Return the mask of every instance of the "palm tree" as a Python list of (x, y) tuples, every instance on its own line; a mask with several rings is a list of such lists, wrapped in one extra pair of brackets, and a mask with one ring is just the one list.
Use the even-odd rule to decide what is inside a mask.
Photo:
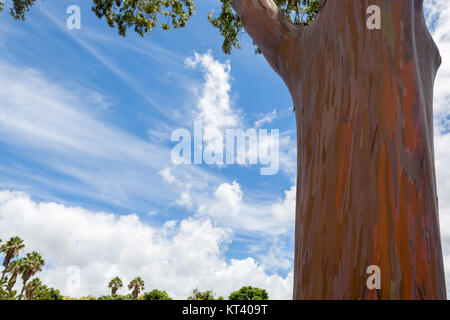
[(23, 259), (19, 259), (21, 260), (15, 260), (10, 263), (9, 264), (6, 270), (6, 271), (10, 273), (11, 275), (7, 284), (7, 290), (11, 295), (11, 292), (17, 280), (17, 276), (21, 273), (23, 265)]
[(123, 285), (122, 280), (118, 277), (116, 276), (109, 282), (108, 287), (111, 288), (111, 294), (112, 296), (116, 294), (119, 288), (123, 287)]
[(25, 290), (25, 296), (27, 300), (31, 299), (32, 298), (35, 291), (43, 285), (40, 279), (38, 278), (34, 278), (26, 285)]
[(24, 248), (25, 246), (22, 239), (18, 237), (12, 237), (11, 239), (4, 244), (0, 246), (0, 252), (5, 254), (5, 256), (3, 261), (3, 265), (4, 269), (0, 280), (3, 280), (7, 271), (7, 268), (11, 261), (13, 259), (19, 255), (20, 250)]
[(132, 295), (134, 299), (137, 299), (138, 295), (139, 295), (140, 291), (145, 289), (144, 285), (144, 281), (139, 277), (136, 277), (136, 278), (132, 280), (128, 286), (129, 291), (130, 290), (132, 289)]
[(22, 267), (22, 274), (23, 286), (21, 292), (19, 296), (19, 300), (21, 300), (28, 280), (38, 272), (41, 271), (43, 266), (44, 266), (45, 262), (40, 254), (34, 251), (32, 253), (28, 253), (24, 260)]

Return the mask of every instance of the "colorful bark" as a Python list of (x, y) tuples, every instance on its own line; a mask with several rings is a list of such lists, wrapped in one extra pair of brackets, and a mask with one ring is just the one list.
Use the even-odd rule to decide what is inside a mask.
[[(441, 60), (438, 50), (428, 31), (423, 14), (423, 0), (325, 0), (317, 19), (310, 26), (293, 26), (283, 17), (271, 0), (234, 0), (233, 5), (240, 16), (246, 29), (259, 45), (270, 64), (286, 83), (292, 95), (297, 120), (298, 164), (295, 241), (294, 299), (445, 299), (446, 295), (439, 225), (434, 161), (432, 100), (434, 79)], [(367, 15), (366, 10), (369, 5), (378, 5), (381, 9), (381, 30), (369, 30), (366, 26)], [(367, 269), (371, 264), (381, 267), (381, 290), (370, 290), (366, 287)]]

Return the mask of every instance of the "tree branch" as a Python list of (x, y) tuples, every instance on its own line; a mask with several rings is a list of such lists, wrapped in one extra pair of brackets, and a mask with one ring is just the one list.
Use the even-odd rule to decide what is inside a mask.
[(280, 50), (284, 42), (292, 37), (292, 32), (298, 28), (290, 22), (288, 20), (274, 2), (273, 0), (232, 0), (232, 6), (240, 18), (247, 32), (256, 43), (265, 56), (268, 61), (275, 70), (280, 73), (279, 61), (280, 59)]

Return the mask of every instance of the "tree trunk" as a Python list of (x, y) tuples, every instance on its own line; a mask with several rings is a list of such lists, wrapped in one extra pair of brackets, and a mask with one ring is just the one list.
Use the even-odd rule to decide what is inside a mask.
[(4, 278), (5, 280), (6, 271), (7, 273), (7, 269), (5, 266), (4, 269), (2, 273), (1, 280), (0, 278), (0, 283), (3, 282)]
[[(432, 103), (434, 78), (441, 61), (439, 52), (428, 31), (423, 14), (423, 0), (324, 0), (318, 18), (308, 26), (295, 26), (286, 20), (272, 0), (233, 0), (233, 6), (241, 18), (247, 31), (256, 42), (270, 64), (285, 82), (293, 98), (297, 122), (298, 162), (295, 240), (294, 299), (446, 299), (446, 293), (439, 225), (434, 160)], [(369, 5), (378, 5), (381, 9), (381, 30), (369, 30), (366, 26)], [(367, 287), (367, 268), (372, 265), (380, 266), (381, 274), (381, 290), (372, 290)]]
[(16, 275), (12, 275), (8, 282), (7, 286), (7, 290), (10, 295), (11, 293), (13, 288), (16, 282)]
[(18, 300), (22, 300), (23, 294), (24, 293), (27, 282), (28, 281), (24, 281), (23, 284), (23, 286), (21, 290), (20, 294), (18, 298)]

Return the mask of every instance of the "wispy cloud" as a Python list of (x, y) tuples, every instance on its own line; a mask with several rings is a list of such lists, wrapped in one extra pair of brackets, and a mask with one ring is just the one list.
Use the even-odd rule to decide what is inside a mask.
[(277, 111), (275, 110), (272, 111), (272, 112), (263, 116), (258, 120), (254, 122), (255, 129), (256, 128), (258, 128), (264, 125), (264, 124), (268, 124), (272, 123), (275, 118), (276, 120), (277, 115)]
[(160, 116), (170, 118), (171, 113), (167, 113), (166, 107), (164, 103), (164, 98), (157, 90), (153, 90), (146, 80), (152, 75), (159, 78), (162, 74), (157, 74), (150, 69), (140, 68), (141, 71), (145, 71), (145, 75), (137, 75), (136, 73), (125, 68), (113, 58), (113, 55), (105, 53), (106, 48), (111, 52), (120, 47), (132, 50), (137, 53), (144, 59), (151, 59), (159, 63), (163, 63), (175, 67), (178, 65), (181, 70), (182, 62), (182, 58), (172, 51), (162, 48), (154, 44), (143, 41), (136, 43), (136, 41), (118, 38), (112, 39), (111, 37), (93, 32), (85, 31), (81, 34), (68, 29), (64, 23), (64, 20), (57, 16), (46, 6), (43, 5), (36, 8), (41, 12), (51, 21), (57, 26), (59, 30), (72, 39), (82, 48), (88, 52), (109, 71), (120, 79), (124, 84), (130, 88), (145, 101), (151, 105), (152, 109), (158, 111)]
[[(97, 199), (119, 205), (133, 207), (133, 202), (143, 203), (154, 200), (169, 201), (174, 191), (162, 190), (158, 187), (159, 173), (170, 160), (170, 149), (153, 144), (128, 133), (98, 118), (94, 110), (98, 101), (84, 100), (76, 95), (69, 89), (48, 80), (35, 69), (21, 69), (0, 62), (0, 141), (19, 152), (19, 157), (33, 159), (32, 166), (39, 165), (48, 170), (59, 173), (50, 183), (56, 183), (62, 179), (65, 183), (58, 183), (58, 188), (77, 188), (81, 194), (97, 194)], [(196, 167), (182, 168), (205, 181), (221, 181), (215, 177)]]

